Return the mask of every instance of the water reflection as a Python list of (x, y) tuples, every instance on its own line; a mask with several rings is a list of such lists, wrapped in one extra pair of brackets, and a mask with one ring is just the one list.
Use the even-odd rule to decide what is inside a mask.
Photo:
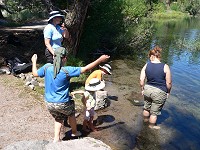
[[(172, 72), (173, 86), (170, 98), (167, 101), (163, 111), (163, 115), (158, 118), (158, 121), (161, 126), (161, 131), (155, 135), (160, 139), (159, 142), (155, 143), (155, 147), (151, 147), (154, 149), (177, 149), (186, 150), (191, 149), (195, 150), (199, 149), (200, 145), (200, 139), (199, 141), (200, 133), (200, 113), (199, 109), (200, 105), (200, 94), (199, 90), (200, 82), (199, 74), (200, 70), (200, 52), (197, 44), (200, 43), (200, 21), (197, 19), (192, 19), (179, 22), (171, 22), (159, 23), (155, 24), (155, 31), (150, 48), (156, 45), (158, 45), (162, 47), (164, 51), (163, 54), (163, 61), (169, 64)], [(150, 143), (146, 142), (144, 144), (144, 140), (148, 141), (153, 135), (149, 135), (146, 128), (143, 128), (139, 135), (138, 143), (139, 149), (147, 148)], [(143, 143), (142, 148), (141, 147), (141, 143)]]

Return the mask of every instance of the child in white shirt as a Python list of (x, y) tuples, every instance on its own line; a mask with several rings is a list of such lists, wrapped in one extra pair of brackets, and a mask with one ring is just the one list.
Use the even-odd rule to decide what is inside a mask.
[(81, 94), (83, 95), (82, 100), (83, 105), (85, 106), (84, 111), (85, 112), (84, 117), (83, 126), (82, 130), (86, 132), (92, 131), (96, 131), (96, 130), (93, 124), (93, 121), (95, 113), (94, 108), (96, 104), (95, 95), (95, 91), (101, 90), (105, 87), (105, 83), (96, 78), (94, 78), (90, 80), (89, 84), (85, 86), (85, 90), (87, 91), (77, 91), (71, 92), (72, 96), (75, 97), (75, 94)]

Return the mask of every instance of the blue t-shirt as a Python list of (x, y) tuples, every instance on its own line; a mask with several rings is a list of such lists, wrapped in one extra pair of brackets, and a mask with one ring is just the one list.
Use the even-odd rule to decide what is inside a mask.
[(44, 38), (46, 39), (50, 39), (50, 44), (54, 50), (59, 47), (61, 47), (62, 41), (63, 40), (62, 33), (64, 32), (59, 25), (54, 26), (53, 24), (48, 24), (44, 29), (43, 34), (44, 32)]
[(156, 63), (148, 62), (147, 65), (145, 72), (147, 77), (147, 84), (158, 88), (166, 92), (167, 92), (166, 79), (165, 80), (166, 76), (166, 73), (164, 71), (164, 65), (166, 64), (162, 63)]
[(69, 88), (70, 82), (68, 78), (67, 79), (67, 74), (62, 69), (66, 70), (68, 72), (68, 76), (71, 78), (72, 77), (78, 77), (81, 73), (81, 67), (73, 67), (69, 66), (63, 67), (57, 75), (55, 79), (54, 79), (53, 75), (54, 73), (53, 69), (53, 65), (52, 65), (48, 63), (46, 64), (37, 70), (38, 76), (41, 77), (45, 77), (45, 100), (48, 102), (57, 103), (61, 103), (68, 102), (70, 99), (69, 92)]

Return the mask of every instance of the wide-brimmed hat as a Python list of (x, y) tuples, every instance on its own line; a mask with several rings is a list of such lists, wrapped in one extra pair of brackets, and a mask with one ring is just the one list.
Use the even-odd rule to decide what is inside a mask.
[(103, 70), (107, 71), (107, 72), (110, 76), (112, 74), (111, 71), (112, 68), (111, 67), (109, 64), (105, 64), (102, 66), (99, 65), (100, 69), (105, 69)]
[(101, 81), (97, 78), (93, 78), (88, 82), (90, 83), (85, 86), (85, 90), (90, 91), (97, 91), (103, 89), (105, 87), (105, 83), (102, 81)]
[(49, 13), (49, 17), (48, 22), (55, 17), (60, 17), (64, 18), (64, 14), (63, 16), (60, 11), (53, 11)]

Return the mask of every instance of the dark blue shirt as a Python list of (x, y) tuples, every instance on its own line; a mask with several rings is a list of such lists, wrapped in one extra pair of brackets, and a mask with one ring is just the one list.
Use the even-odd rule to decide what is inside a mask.
[(155, 63), (149, 62), (148, 61), (147, 66), (145, 71), (147, 79), (147, 83), (146, 84), (156, 87), (166, 92), (167, 92), (166, 79), (165, 80), (166, 76), (166, 73), (164, 71), (164, 65), (166, 64), (162, 63)]

